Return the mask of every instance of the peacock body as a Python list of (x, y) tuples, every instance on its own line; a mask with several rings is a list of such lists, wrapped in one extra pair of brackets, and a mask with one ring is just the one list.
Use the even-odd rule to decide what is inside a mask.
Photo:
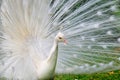
[[(119, 0), (2, 0), (1, 3), (1, 9), (0, 40), (0, 76), (8, 79), (9, 80), (27, 80), (46, 79), (54, 77), (54, 72), (59, 74), (64, 73), (81, 74), (85, 73), (104, 72), (113, 70), (120, 69), (120, 21), (119, 23), (120, 17), (115, 14), (119, 11)], [(67, 45), (58, 42), (63, 42), (66, 40), (59, 40), (60, 38), (64, 38), (64, 35), (68, 42)]]

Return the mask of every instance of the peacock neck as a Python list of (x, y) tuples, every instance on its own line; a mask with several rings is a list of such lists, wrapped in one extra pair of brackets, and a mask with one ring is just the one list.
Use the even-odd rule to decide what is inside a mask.
[(54, 63), (56, 65), (57, 58), (58, 54), (58, 42), (55, 38), (53, 45), (53, 47), (51, 49), (50, 54), (47, 59), (47, 62), (52, 63)]

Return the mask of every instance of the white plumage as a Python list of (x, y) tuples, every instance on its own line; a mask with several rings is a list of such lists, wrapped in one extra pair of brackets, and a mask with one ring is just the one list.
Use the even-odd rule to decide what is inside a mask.
[[(115, 14), (119, 9), (118, 5), (119, 0), (62, 0), (3, 0), (1, 7), (1, 21), (0, 30), (0, 76), (6, 78), (10, 80), (31, 80), (51, 78), (54, 76), (54, 70), (56, 74), (57, 73), (73, 73), (75, 74), (86, 73), (103, 72), (113, 70), (120, 69), (120, 21), (119, 23), (120, 18)], [(65, 42), (65, 39), (66, 38), (68, 42), (66, 46), (62, 44), (57, 42)], [(65, 38), (64, 37), (65, 34)]]

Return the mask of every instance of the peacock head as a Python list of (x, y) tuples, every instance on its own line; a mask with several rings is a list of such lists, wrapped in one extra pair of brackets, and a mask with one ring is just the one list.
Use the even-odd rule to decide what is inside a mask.
[(63, 33), (59, 32), (56, 36), (55, 39), (59, 42), (64, 42), (64, 44), (67, 44), (67, 42), (65, 38)]

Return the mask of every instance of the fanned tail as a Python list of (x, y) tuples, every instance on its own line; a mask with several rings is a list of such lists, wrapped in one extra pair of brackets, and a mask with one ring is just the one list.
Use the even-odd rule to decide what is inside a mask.
[[(9, 79), (18, 80), (16, 79), (25, 80), (33, 80), (37, 79), (36, 62), (39, 62), (47, 57), (50, 49), (51, 43), (52, 43), (50, 39), (49, 41), (46, 36), (47, 36), (47, 29), (46, 27), (50, 21), (49, 11), (49, 7), (50, 1), (44, 0), (3, 0), (1, 8), (2, 12), (1, 13), (2, 24), (1, 31), (1, 36), (0, 36), (2, 40), (0, 43), (0, 60), (0, 76), (5, 77)], [(47, 45), (48, 46), (43, 46), (43, 45)]]
[[(61, 45), (60, 48), (59, 52), (59, 56), (57, 68), (56, 72), (59, 73), (87, 73), (100, 72), (104, 72), (113, 70), (120, 69), (120, 24), (119, 19), (120, 21), (120, 17), (116, 15), (119, 9), (119, 1), (115, 0), (107, 1), (109, 0), (67, 0), (69, 1), (61, 0), (56, 0), (53, 5), (51, 9), (51, 10), (53, 13), (53, 23), (63, 27), (61, 31), (65, 34), (68, 40), (68, 45), (66, 46)], [(55, 31), (52, 28), (51, 33), (55, 34), (54, 33)]]

